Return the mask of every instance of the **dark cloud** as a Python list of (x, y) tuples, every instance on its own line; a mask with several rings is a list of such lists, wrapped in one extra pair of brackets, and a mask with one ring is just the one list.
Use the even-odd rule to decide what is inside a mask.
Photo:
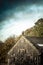
[(14, 9), (19, 6), (22, 5), (26, 5), (26, 4), (30, 5), (35, 4), (39, 5), (43, 5), (43, 0), (0, 0), (0, 21), (4, 20), (7, 16), (4, 12), (8, 10), (11, 10), (14, 6)]
[(10, 9), (14, 6), (16, 6), (22, 4), (28, 3), (29, 4), (34, 4), (34, 3), (38, 4), (42, 4), (43, 2), (43, 0), (0, 0), (0, 7), (1, 13), (5, 10)]

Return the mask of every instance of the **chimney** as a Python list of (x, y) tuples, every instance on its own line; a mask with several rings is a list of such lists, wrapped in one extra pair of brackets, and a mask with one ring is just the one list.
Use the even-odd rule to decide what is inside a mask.
[(23, 30), (22, 35), (25, 35), (24, 31)]

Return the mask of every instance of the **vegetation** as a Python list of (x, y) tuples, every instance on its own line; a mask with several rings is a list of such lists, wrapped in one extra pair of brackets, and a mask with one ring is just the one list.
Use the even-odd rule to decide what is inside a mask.
[(37, 31), (38, 35), (38, 36), (43, 37), (43, 19), (39, 19), (35, 24), (35, 30)]
[(43, 37), (43, 19), (42, 18), (40, 19), (36, 22), (34, 27), (31, 28), (26, 30), (24, 33), (26, 36), (34, 36)]
[[(5, 61), (6, 59), (8, 51), (12, 48), (12, 47), (15, 43), (15, 38), (13, 37), (9, 37), (3, 44), (0, 49), (0, 62), (7, 62)], [(0, 43), (1, 43), (1, 42), (0, 41)]]

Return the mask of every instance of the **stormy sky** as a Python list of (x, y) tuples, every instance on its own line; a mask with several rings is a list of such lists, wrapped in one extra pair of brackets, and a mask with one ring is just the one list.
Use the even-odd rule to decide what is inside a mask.
[(10, 36), (15, 35), (20, 35), (22, 32), (23, 31), (33, 26), (34, 26), (34, 24), (39, 18), (43, 18), (43, 0), (0, 0), (0, 40), (4, 40)]

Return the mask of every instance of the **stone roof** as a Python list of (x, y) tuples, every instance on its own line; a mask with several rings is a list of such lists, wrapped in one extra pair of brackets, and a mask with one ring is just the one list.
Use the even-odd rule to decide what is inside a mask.
[[(30, 40), (30, 42), (32, 42), (34, 46), (36, 46), (42, 53), (43, 51), (43, 37), (33, 37), (25, 36), (26, 39)], [(39, 44), (40, 44), (40, 45), (39, 46)], [(42, 45), (42, 46), (41, 47), (41, 45)]]
[(37, 43), (42, 44), (43, 44), (43, 37), (33, 37), (25, 36), (26, 38), (34, 43), (39, 44)]
[[(43, 37), (31, 37), (22, 35), (20, 38), (22, 37), (22, 36), (26, 39), (30, 41), (40, 52), (43, 52), (43, 46), (39, 46), (38, 44), (43, 44)], [(11, 49), (8, 53), (8, 55), (11, 51), (12, 53), (12, 50), (18, 45), (18, 41), (21, 39), (19, 39), (17, 42)]]

